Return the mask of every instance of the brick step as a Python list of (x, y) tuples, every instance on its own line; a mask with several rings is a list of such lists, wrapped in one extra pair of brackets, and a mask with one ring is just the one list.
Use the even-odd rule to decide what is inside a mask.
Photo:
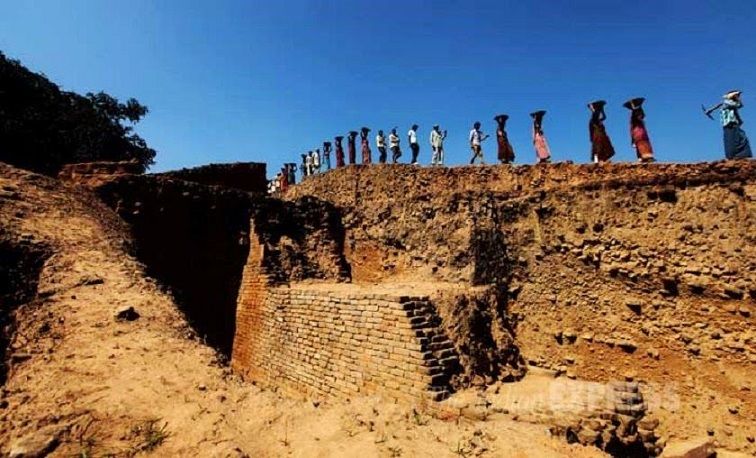
[(434, 353), (439, 360), (443, 361), (443, 360), (448, 358), (453, 357), (457, 360), (457, 355), (455, 350), (452, 348), (447, 348)]
[(433, 324), (426, 321), (425, 320), (412, 322), (412, 319), (410, 323), (414, 330), (422, 329), (435, 328)]
[(440, 360), (439, 362), (444, 366), (446, 367), (459, 364), (459, 360), (458, 356), (454, 355), (456, 356), (451, 356)]
[(429, 350), (434, 352), (451, 348), (455, 348), (452, 342), (448, 340), (445, 341), (432, 343), (427, 346)]
[(450, 394), (448, 390), (438, 391), (432, 391), (428, 390), (428, 395), (430, 399), (436, 402), (442, 401), (448, 398)]
[(427, 388), (428, 391), (438, 392), (439, 391), (444, 391), (448, 390), (448, 386), (446, 384), (446, 380), (442, 380), (440, 383), (432, 382), (431, 383)]
[(439, 365), (434, 365), (436, 366), (427, 366), (425, 367), (425, 371), (428, 375), (432, 376), (443, 373), (445, 372), (443, 366)]

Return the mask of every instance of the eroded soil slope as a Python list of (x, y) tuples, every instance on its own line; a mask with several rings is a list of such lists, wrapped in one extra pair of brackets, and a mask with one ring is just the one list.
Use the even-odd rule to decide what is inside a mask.
[[(56, 456), (129, 456), (146, 453), (162, 456), (450, 456), (475, 453), (487, 456), (600, 456), (599, 450), (570, 445), (548, 437), (541, 427), (517, 423), (507, 419), (477, 423), (456, 416), (442, 418), (372, 398), (340, 403), (290, 400), (241, 383), (217, 362), (217, 354), (198, 340), (170, 296), (144, 275), (144, 268), (130, 255), (131, 241), (121, 220), (91, 194), (64, 186), (53, 180), (0, 165), (0, 244), (4, 253), (2, 272), (17, 285), (3, 292), (1, 307), (8, 322), (8, 377), (0, 393), (0, 449), (3, 453), (44, 451)], [(10, 272), (20, 266), (25, 270), (21, 274)]]

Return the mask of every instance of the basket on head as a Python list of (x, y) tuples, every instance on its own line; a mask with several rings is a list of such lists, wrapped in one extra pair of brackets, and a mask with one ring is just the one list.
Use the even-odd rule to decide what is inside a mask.
[(598, 100), (591, 102), (588, 104), (588, 108), (592, 111), (604, 110), (603, 109), (606, 104), (606, 101), (602, 100)]
[(641, 108), (646, 98), (640, 97), (637, 98), (634, 98), (627, 101), (623, 104), (624, 107), (628, 109), (633, 110)]
[(540, 110), (530, 113), (530, 116), (534, 119), (538, 120), (542, 119), (545, 115), (546, 114), (546, 110)]

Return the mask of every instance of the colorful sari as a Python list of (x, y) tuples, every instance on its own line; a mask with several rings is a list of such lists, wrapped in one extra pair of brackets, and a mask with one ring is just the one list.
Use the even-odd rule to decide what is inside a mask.
[(512, 146), (508, 139), (506, 131), (502, 129), (498, 129), (497, 132), (498, 156), (499, 161), (503, 163), (509, 163), (514, 161), (515, 157), (514, 151)]
[(653, 161), (654, 155), (647, 130), (645, 127), (645, 123), (641, 120), (637, 120), (633, 123), (631, 123), (631, 138), (636, 150), (637, 158), (642, 161), (645, 162)]
[(607, 162), (614, 156), (615, 151), (602, 121), (598, 119), (592, 119), (589, 125), (590, 136), (592, 145), (592, 160), (600, 162)]
[(543, 131), (533, 128), (533, 142), (536, 153), (537, 158), (540, 164), (541, 163), (549, 162), (551, 156), (549, 147), (545, 136)]
[(362, 140), (361, 146), (362, 160), (362, 164), (371, 164), (372, 159), (371, 156), (371, 149), (370, 149), (368, 140), (365, 138), (363, 139)]

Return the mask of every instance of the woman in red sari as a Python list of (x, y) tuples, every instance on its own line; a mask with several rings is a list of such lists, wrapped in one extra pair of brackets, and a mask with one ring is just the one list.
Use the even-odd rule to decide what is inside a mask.
[(366, 127), (363, 127), (360, 134), (361, 138), (361, 146), (362, 160), (362, 164), (371, 164), (372, 160), (371, 155), (371, 150), (369, 144), (369, 140), (368, 136), (370, 129)]
[(514, 161), (515, 157), (515, 154), (512, 146), (508, 139), (508, 136), (506, 130), (506, 122), (510, 116), (503, 114), (497, 116), (493, 119), (497, 122), (497, 135), (498, 157), (499, 161), (503, 164), (508, 164)]
[(604, 107), (607, 102), (600, 100), (588, 104), (589, 109), (593, 112), (589, 124), (589, 132), (592, 145), (592, 161), (597, 163), (608, 162), (615, 153), (612, 143), (607, 133), (603, 122), (606, 118)]
[(344, 153), (342, 143), (344, 136), (335, 136), (335, 148), (336, 166), (337, 168), (344, 167), (345, 163), (344, 158), (345, 160)]
[(645, 126), (645, 113), (642, 107), (645, 98), (635, 98), (622, 105), (631, 110), (630, 125), (631, 142), (636, 151), (637, 157), (639, 161), (645, 163), (654, 161), (654, 155), (647, 129)]

